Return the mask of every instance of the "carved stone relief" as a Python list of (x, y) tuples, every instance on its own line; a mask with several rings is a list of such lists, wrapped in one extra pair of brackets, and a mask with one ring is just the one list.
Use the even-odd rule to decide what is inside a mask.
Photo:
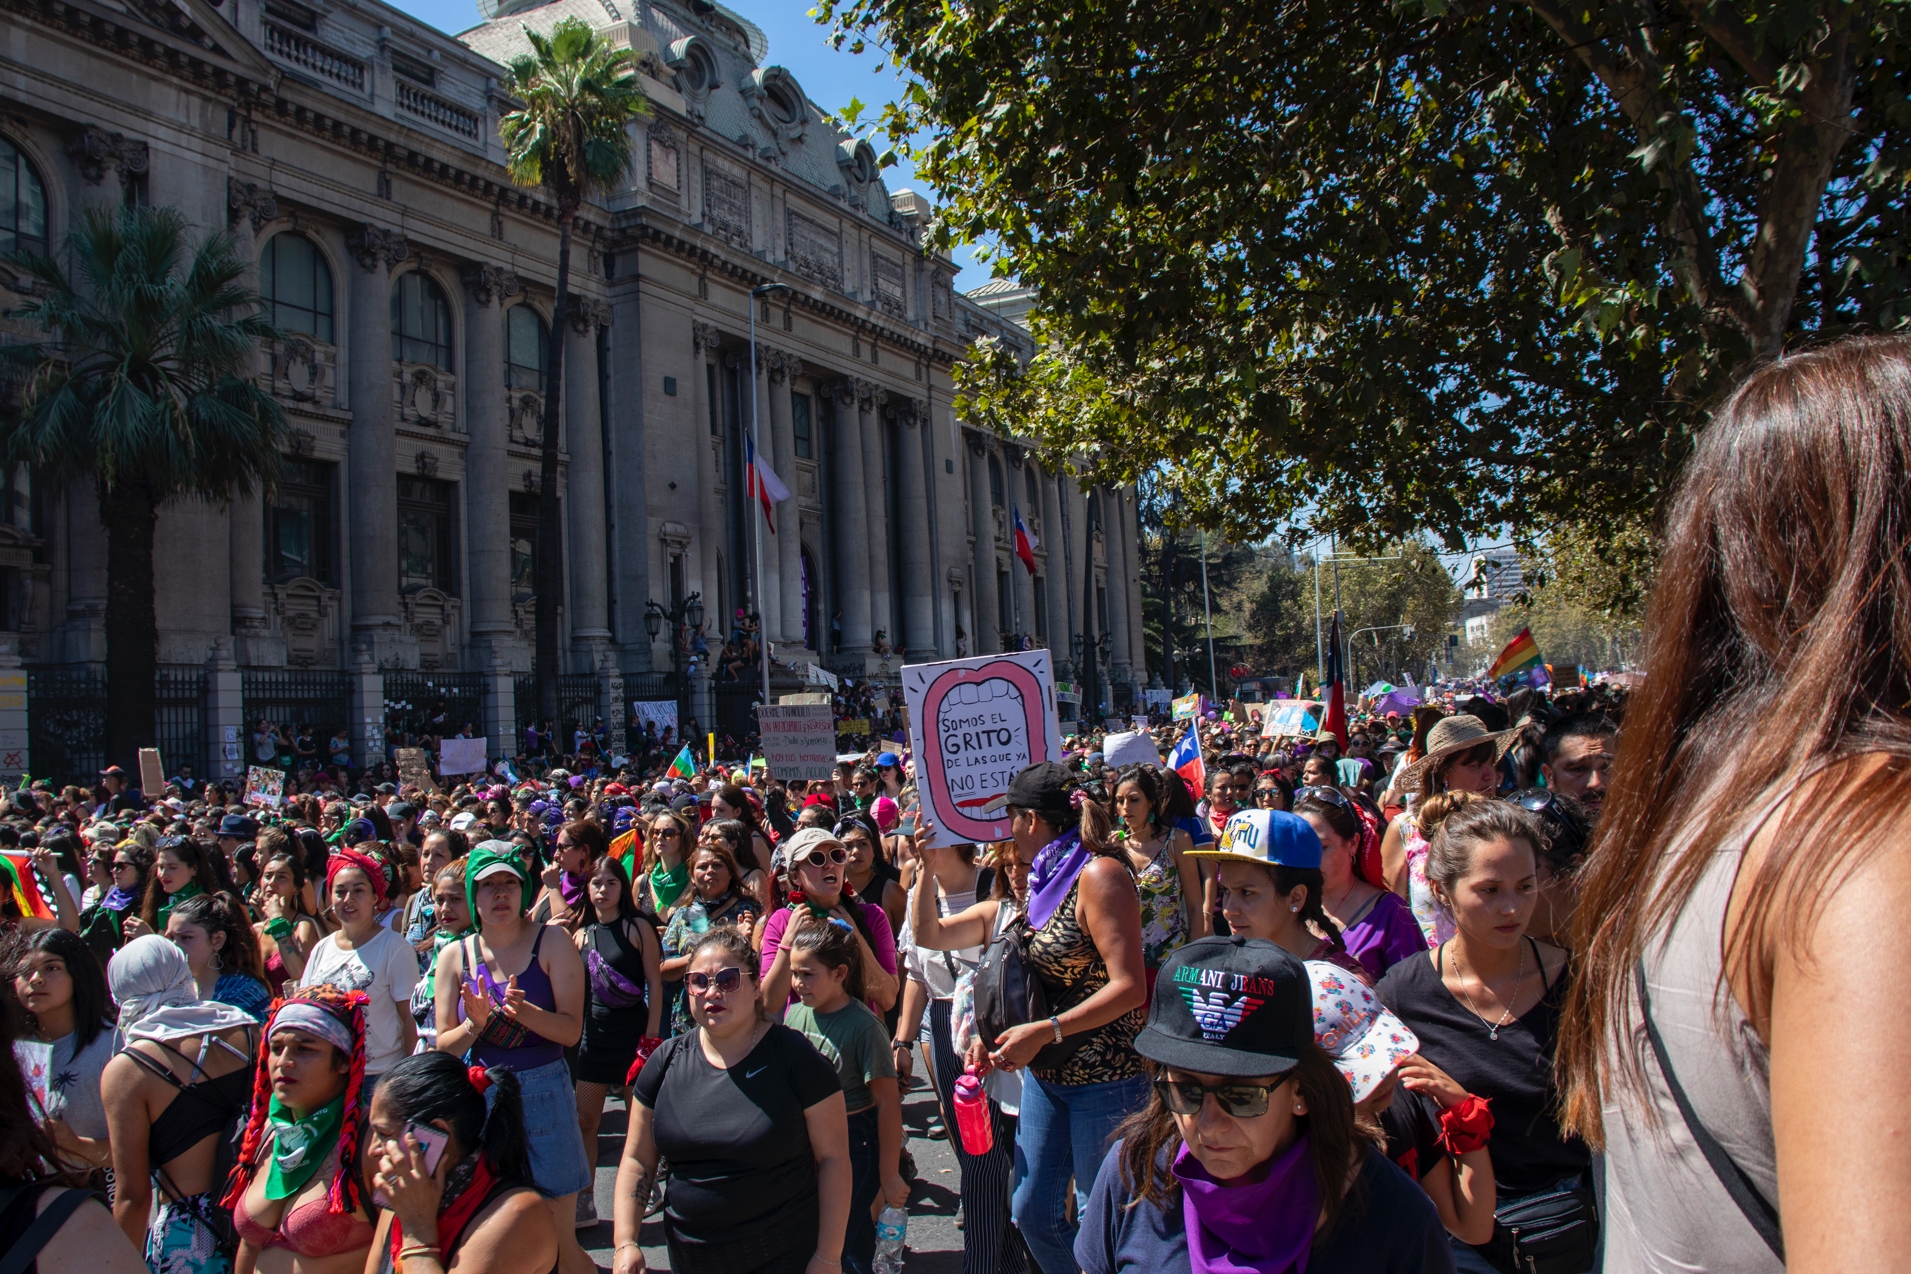
[(89, 183), (98, 185), (103, 181), (108, 171), (114, 172), (122, 181), (145, 174), (150, 166), (149, 148), (146, 142), (88, 125), (67, 143), (67, 151)]
[(680, 141), (677, 132), (667, 123), (660, 121), (649, 126), (647, 156), (649, 185), (678, 194), (682, 186)]
[(394, 399), (399, 422), (408, 425), (451, 430), (455, 420), (456, 377), (434, 366), (407, 362), (394, 363)]
[(840, 233), (790, 209), (787, 214), (788, 265), (791, 270), (837, 291), (843, 290), (842, 249)]
[(285, 645), (288, 663), (295, 667), (335, 666), (338, 661), (340, 591), (320, 584), (313, 579), (301, 577), (288, 582), (269, 586), (272, 621)]
[(898, 317), (905, 316), (905, 305), (904, 274), (902, 265), (899, 261), (872, 252), (871, 259), (872, 283), (872, 303), (885, 313)]
[(304, 335), (297, 335), (271, 345), (270, 391), (281, 400), (330, 408), (336, 405), (337, 348)]
[(704, 167), (704, 215), (706, 232), (747, 251), (752, 248), (750, 188), (745, 180), (707, 162)]
[(461, 602), (434, 588), (423, 588), (403, 596), (404, 624), (406, 633), (416, 641), (421, 669), (457, 669), (458, 651), (462, 644), (459, 633), (461, 614)]

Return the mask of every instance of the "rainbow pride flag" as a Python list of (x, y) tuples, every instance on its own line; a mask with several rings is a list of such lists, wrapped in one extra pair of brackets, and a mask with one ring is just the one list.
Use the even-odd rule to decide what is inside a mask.
[(1529, 670), (1537, 670), (1537, 675), (1533, 679), (1537, 684), (1546, 681), (1542, 656), (1529, 628), (1523, 628), (1505, 647), (1487, 671), (1486, 676), (1491, 680)]
[(30, 865), (30, 856), (24, 852), (8, 850), (0, 852), (0, 889), (10, 889), (20, 915), (51, 919), (55, 914)]

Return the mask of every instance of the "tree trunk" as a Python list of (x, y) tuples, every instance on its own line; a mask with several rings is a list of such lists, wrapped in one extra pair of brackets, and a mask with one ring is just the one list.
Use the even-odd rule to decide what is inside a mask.
[(559, 613), (563, 592), (564, 569), (562, 543), (563, 525), (557, 493), (559, 456), (564, 342), (574, 208), (565, 208), (559, 215), (560, 241), (554, 306), (545, 379), (541, 449), (539, 525), (536, 559), (536, 639), (535, 662), (539, 718), (553, 729), (562, 730), (559, 719)]
[(144, 479), (127, 477), (109, 492), (102, 484), (99, 496), (100, 518), (107, 537), (107, 676), (106, 763), (119, 764), (137, 775), (138, 748), (156, 745), (155, 712), (157, 645), (153, 553), (157, 503)]

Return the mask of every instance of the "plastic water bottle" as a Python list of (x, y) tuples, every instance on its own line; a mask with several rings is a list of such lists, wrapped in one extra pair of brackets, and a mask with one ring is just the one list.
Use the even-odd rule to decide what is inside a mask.
[(988, 1153), (993, 1147), (993, 1129), (988, 1100), (981, 1080), (972, 1073), (965, 1073), (957, 1078), (954, 1085), (954, 1109), (962, 1148), (968, 1155), (977, 1156)]
[(905, 1210), (894, 1206), (886, 1206), (877, 1220), (877, 1244), (872, 1268), (875, 1274), (901, 1274), (908, 1215)]

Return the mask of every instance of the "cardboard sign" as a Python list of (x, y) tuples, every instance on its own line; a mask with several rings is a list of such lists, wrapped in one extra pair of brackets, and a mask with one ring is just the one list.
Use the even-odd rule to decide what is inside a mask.
[(468, 738), (453, 737), (441, 739), (439, 773), (443, 775), (482, 773), (487, 769), (486, 737)]
[(1172, 720), (1179, 721), (1194, 718), (1200, 714), (1201, 706), (1201, 697), (1198, 692), (1172, 700)]
[(255, 765), (248, 767), (244, 804), (276, 808), (283, 803), (284, 772), (275, 768)]
[(836, 755), (836, 736), (832, 709), (829, 704), (785, 704), (759, 705), (757, 709), (758, 730), (771, 771), (780, 778), (802, 780), (827, 780), (833, 775)]
[(437, 789), (432, 779), (425, 748), (396, 748), (394, 757), (401, 784), (417, 787), (426, 794), (435, 793)]
[(1005, 793), (1017, 772), (1037, 762), (1062, 759), (1062, 746), (1049, 651), (1037, 650), (905, 666), (900, 676), (912, 723), (911, 739), (919, 794), (927, 817), (935, 824), (937, 845), (1000, 841), (1010, 835)]
[(138, 762), (142, 792), (155, 799), (163, 795), (166, 783), (160, 752), (157, 748), (139, 748), (138, 753)]

